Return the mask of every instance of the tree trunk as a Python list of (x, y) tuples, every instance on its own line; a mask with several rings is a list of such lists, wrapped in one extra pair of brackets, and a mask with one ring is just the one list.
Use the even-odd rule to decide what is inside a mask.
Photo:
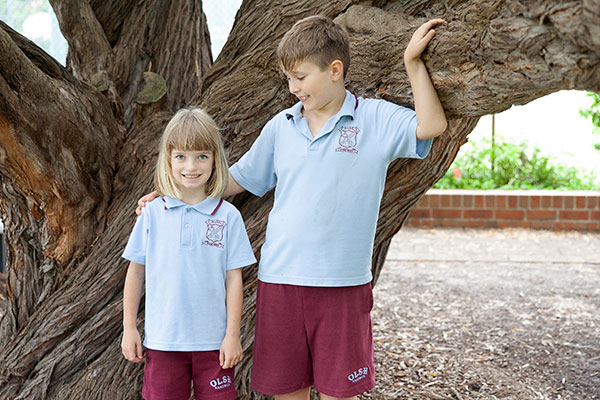
[[(135, 219), (133, 211), (137, 198), (150, 190), (159, 137), (172, 112), (185, 104), (199, 104), (215, 117), (222, 130), (232, 164), (250, 147), (268, 118), (294, 102), (273, 56), (278, 41), (297, 19), (314, 14), (328, 15), (347, 27), (352, 37), (352, 60), (346, 85), (358, 95), (384, 98), (402, 105), (412, 106), (410, 90), (402, 61), (403, 50), (413, 31), (428, 18), (441, 15), (446, 21), (423, 56), (451, 123), (446, 134), (435, 140), (430, 156), (424, 160), (398, 160), (390, 166), (378, 224), (373, 263), (375, 281), (379, 275), (391, 238), (400, 228), (413, 204), (444, 174), (480, 116), (495, 113), (561, 89), (600, 90), (600, 0), (566, 1), (487, 0), (459, 1), (373, 1), (371, 6), (359, 1), (293, 1), (260, 0), (243, 2), (229, 40), (212, 67), (208, 34), (200, 1), (51, 0), (69, 45), (68, 68), (63, 68), (33, 44), (2, 23), (0, 33), (0, 172), (2, 196), (0, 206), (8, 240), (8, 303), (0, 318), (0, 399), (139, 399), (143, 367), (126, 362), (120, 354), (122, 286), (127, 264), (120, 256)], [(244, 359), (237, 369), (237, 385), (241, 399), (260, 398), (249, 389), (255, 301), (256, 267), (244, 270), (245, 290), (243, 333)], [(259, 253), (273, 194), (258, 199), (244, 192), (233, 200), (244, 216), (255, 251)], [(167, 84), (166, 102), (136, 116), (136, 99), (146, 71), (160, 74)]]

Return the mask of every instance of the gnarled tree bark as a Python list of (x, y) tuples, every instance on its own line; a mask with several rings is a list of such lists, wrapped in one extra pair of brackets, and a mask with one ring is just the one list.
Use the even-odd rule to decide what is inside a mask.
[[(142, 367), (126, 362), (120, 354), (122, 284), (127, 264), (119, 257), (134, 221), (133, 208), (137, 198), (150, 190), (159, 135), (174, 110), (186, 104), (199, 104), (215, 117), (222, 129), (231, 163), (237, 160), (250, 146), (267, 120), (278, 111), (294, 103), (273, 56), (278, 41), (297, 19), (314, 14), (328, 15), (347, 27), (352, 37), (352, 59), (347, 86), (358, 95), (383, 98), (411, 107), (410, 90), (402, 62), (403, 50), (412, 32), (427, 18), (441, 15), (449, 22), (440, 29), (423, 57), (451, 122), (447, 134), (435, 140), (431, 154), (425, 161), (398, 160), (391, 165), (381, 207), (372, 268), (377, 280), (390, 241), (417, 200), (443, 175), (480, 116), (509, 108), (561, 89), (600, 90), (600, 0), (567, 1), (483, 0), (426, 1), (422, 0), (359, 2), (355, 0), (282, 2), (274, 0), (244, 1), (229, 39), (212, 67), (208, 33), (199, 0), (145, 2), (116, 0), (83, 2), (51, 0), (70, 48), (67, 69), (63, 67), (3, 23), (0, 27), (0, 170), (1, 188), (0, 211), (5, 222), (8, 244), (8, 303), (0, 318), (0, 399), (139, 399)], [(245, 269), (245, 299), (243, 333), (244, 360), (237, 369), (237, 385), (242, 399), (260, 398), (249, 389), (253, 332), (256, 268)], [(167, 111), (155, 111), (136, 122), (136, 98), (146, 70), (161, 75), (167, 86)], [(255, 250), (258, 254), (272, 200), (271, 194), (259, 199), (244, 193), (233, 200), (242, 212)]]

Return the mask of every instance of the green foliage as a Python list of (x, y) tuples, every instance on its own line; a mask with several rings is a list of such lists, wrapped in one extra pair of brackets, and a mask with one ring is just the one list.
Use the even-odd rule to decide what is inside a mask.
[[(507, 142), (502, 138), (496, 138), (496, 142), (493, 150), (489, 140), (484, 139), (480, 142), (471, 142), (471, 148), (457, 157), (445, 175), (434, 187), (444, 189), (544, 189), (567, 190), (600, 190), (600, 184), (596, 175), (591, 172), (582, 171), (577, 168), (556, 163), (551, 158), (541, 155), (538, 146), (530, 150), (527, 141), (516, 144)], [(492, 169), (492, 161), (495, 157), (494, 167)]]
[(590, 109), (584, 110), (580, 110), (580, 115), (591, 120), (594, 126), (594, 133), (600, 133), (600, 95), (591, 92), (586, 95), (592, 98), (592, 103), (589, 108)]

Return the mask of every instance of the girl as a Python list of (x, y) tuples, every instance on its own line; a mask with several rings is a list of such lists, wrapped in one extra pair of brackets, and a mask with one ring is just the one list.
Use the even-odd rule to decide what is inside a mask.
[(256, 263), (239, 210), (220, 198), (228, 183), (228, 168), (219, 132), (213, 120), (202, 109), (179, 110), (167, 125), (161, 141), (154, 182), (158, 197), (147, 205), (136, 222), (123, 255), (130, 263), (125, 283), (122, 352), (127, 360), (138, 363), (142, 361), (142, 346), (136, 322), (143, 286), (145, 281), (145, 374), (142, 396), (147, 400), (189, 400), (192, 381), (195, 399), (212, 399), (227, 400), (237, 398), (233, 383), (233, 367), (241, 360), (240, 327), (243, 293), (241, 268)]

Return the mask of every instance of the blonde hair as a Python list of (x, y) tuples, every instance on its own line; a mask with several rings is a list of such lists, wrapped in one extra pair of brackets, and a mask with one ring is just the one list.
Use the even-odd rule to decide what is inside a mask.
[(291, 29), (284, 35), (277, 48), (277, 59), (283, 71), (291, 71), (299, 62), (309, 61), (317, 65), (323, 71), (333, 60), (340, 60), (343, 65), (344, 79), (350, 64), (349, 36), (345, 28), (337, 24), (328, 17), (317, 15), (305, 18), (295, 23)]
[(161, 139), (159, 153), (154, 178), (155, 189), (161, 195), (166, 195), (174, 198), (181, 199), (181, 193), (177, 187), (172, 176), (171, 153), (174, 149), (184, 151), (212, 151), (214, 158), (214, 162), (212, 174), (206, 184), (206, 193), (208, 197), (215, 198), (222, 196), (227, 187), (229, 179), (228, 165), (220, 133), (215, 122), (204, 110), (197, 108), (185, 108), (178, 111), (167, 124)]

